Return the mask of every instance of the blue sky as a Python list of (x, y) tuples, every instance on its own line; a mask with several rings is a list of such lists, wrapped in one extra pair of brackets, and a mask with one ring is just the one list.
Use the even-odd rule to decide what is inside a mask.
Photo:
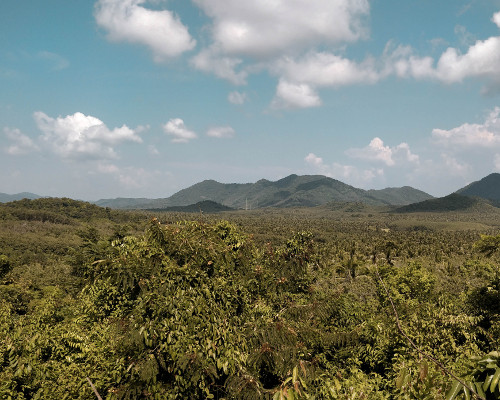
[(87, 200), (117, 197), (166, 197), (205, 178), (227, 183), (278, 179), (291, 174), (323, 174), (364, 189), (410, 185), (440, 197), (500, 169), (500, 0), (244, 0), (1, 0), (0, 5), (0, 192), (13, 193), (28, 191), (47, 196), (65, 196)]

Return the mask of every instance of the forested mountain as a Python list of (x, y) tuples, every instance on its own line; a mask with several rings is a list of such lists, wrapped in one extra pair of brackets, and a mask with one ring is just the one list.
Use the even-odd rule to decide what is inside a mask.
[(306, 207), (322, 205), (331, 202), (360, 202), (372, 205), (404, 205), (432, 198), (429, 194), (406, 186), (402, 188), (389, 188), (381, 190), (365, 190), (353, 187), (335, 179), (319, 175), (311, 175), (299, 176), (294, 174), (274, 182), (264, 179), (260, 180), (255, 183), (237, 184), (236, 183), (226, 184), (211, 180), (206, 180), (178, 192), (168, 198), (152, 200), (142, 202), (138, 199), (99, 200), (96, 204), (116, 208), (136, 208), (159, 209), (176, 206), (186, 206), (206, 200), (210, 200), (232, 208), (247, 208), (252, 209), (268, 207)]
[(496, 205), (500, 204), (500, 173), (493, 173), (489, 175), (478, 181), (476, 181), (458, 190), (456, 193), (466, 196), (471, 196), (478, 197), (489, 200), (493, 201)]

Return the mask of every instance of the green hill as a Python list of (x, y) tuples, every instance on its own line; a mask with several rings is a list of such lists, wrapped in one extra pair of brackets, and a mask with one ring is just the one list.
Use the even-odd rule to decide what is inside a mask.
[(442, 198), (432, 199), (404, 206), (396, 209), (394, 212), (403, 213), (426, 212), (438, 212), (461, 211), (474, 211), (479, 212), (483, 211), (486, 212), (497, 211), (497, 209), (483, 199), (465, 196), (455, 193), (451, 194)]

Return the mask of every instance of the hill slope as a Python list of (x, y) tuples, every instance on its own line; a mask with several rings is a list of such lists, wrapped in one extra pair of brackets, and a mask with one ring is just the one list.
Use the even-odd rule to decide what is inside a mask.
[(423, 212), (438, 212), (461, 211), (469, 211), (490, 212), (497, 209), (483, 199), (465, 196), (455, 193), (450, 194), (450, 195), (440, 198), (428, 200), (404, 206), (396, 209), (394, 212), (404, 213)]
[(500, 173), (493, 173), (480, 180), (472, 183), (460, 189), (456, 193), (461, 195), (479, 197), (484, 199), (491, 200), (498, 205), (500, 202)]

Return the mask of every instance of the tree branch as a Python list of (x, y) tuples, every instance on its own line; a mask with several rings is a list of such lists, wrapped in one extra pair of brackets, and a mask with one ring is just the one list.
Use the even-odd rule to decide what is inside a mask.
[(95, 394), (98, 400), (102, 400), (102, 398), (99, 394), (96, 388), (92, 382), (89, 377), (86, 377), (86, 378)]

